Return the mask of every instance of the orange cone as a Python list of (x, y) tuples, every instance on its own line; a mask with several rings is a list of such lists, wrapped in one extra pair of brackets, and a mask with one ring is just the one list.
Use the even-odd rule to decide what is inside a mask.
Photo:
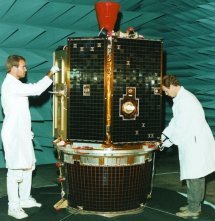
[(95, 5), (96, 12), (98, 21), (100, 28), (101, 29), (106, 29), (110, 34), (114, 28), (116, 20), (117, 20), (117, 16), (120, 8), (120, 6), (118, 3), (112, 2), (97, 2)]

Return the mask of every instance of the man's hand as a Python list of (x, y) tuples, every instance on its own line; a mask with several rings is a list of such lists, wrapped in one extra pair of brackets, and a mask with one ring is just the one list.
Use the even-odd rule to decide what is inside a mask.
[(55, 65), (53, 66), (52, 67), (48, 73), (47, 75), (50, 79), (53, 75), (54, 74), (56, 73), (61, 70), (58, 68), (59, 67)]
[(163, 132), (161, 135), (161, 142), (163, 142), (168, 139), (169, 139)]
[(162, 141), (161, 148), (166, 148), (164, 147), (168, 148), (172, 146), (174, 144), (168, 139), (166, 139), (163, 143)]
[(161, 142), (160, 147), (159, 147), (161, 151), (165, 148), (168, 148), (172, 146), (173, 144), (166, 135), (162, 133), (161, 136)]
[(50, 70), (53, 74), (58, 73), (56, 72), (60, 71), (59, 67), (55, 65), (53, 66), (52, 67)]

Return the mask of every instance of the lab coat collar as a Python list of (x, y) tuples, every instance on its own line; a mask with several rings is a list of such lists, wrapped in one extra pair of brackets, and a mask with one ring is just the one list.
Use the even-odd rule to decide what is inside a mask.
[(13, 76), (13, 75), (9, 73), (8, 72), (6, 77), (12, 79), (13, 80), (17, 80), (18, 82), (18, 79)]
[(178, 98), (179, 100), (181, 96), (185, 90), (186, 89), (182, 86), (181, 85), (180, 89), (177, 94), (175, 98), (173, 98), (173, 102), (177, 102)]

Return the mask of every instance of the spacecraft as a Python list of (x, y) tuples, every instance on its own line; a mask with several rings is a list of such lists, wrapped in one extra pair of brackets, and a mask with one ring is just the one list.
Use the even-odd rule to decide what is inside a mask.
[(120, 31), (114, 32), (114, 26), (121, 6), (114, 2), (97, 2), (95, 7), (100, 29), (98, 36), (92, 37), (71, 37), (67, 39), (67, 46), (57, 48), (54, 54), (54, 64), (59, 65), (60, 71), (54, 77), (53, 107), (54, 113), (53, 134), (56, 139), (54, 143), (58, 154), (57, 166), (60, 172), (58, 179), (62, 189), (61, 193), (62, 199), (54, 207), (59, 208), (61, 203), (70, 210), (85, 213), (94, 213), (110, 217), (123, 214), (141, 212), (147, 200), (151, 196), (154, 166), (155, 151), (158, 147), (162, 128), (162, 114), (161, 85), (163, 44), (161, 40), (146, 39), (135, 31), (131, 26), (124, 33)]

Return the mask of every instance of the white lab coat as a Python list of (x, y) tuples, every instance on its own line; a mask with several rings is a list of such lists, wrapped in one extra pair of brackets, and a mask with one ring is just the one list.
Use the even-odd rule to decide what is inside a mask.
[(173, 117), (170, 122), (163, 132), (169, 138), (171, 142), (178, 146), (179, 153), (180, 169), (180, 180), (189, 179), (194, 179), (198, 178), (203, 177), (215, 171), (215, 143), (213, 135), (209, 126), (206, 121), (204, 111), (200, 103), (196, 97), (182, 86), (181, 87), (177, 95), (173, 100), (174, 103), (172, 108), (173, 112)]
[(46, 76), (35, 84), (27, 84), (23, 83), (10, 74), (7, 75), (3, 82), (1, 90), (1, 99), (3, 110), (5, 116), (4, 119), (1, 133), (5, 155), (6, 167), (10, 169), (26, 169), (33, 167), (36, 161), (33, 146), (32, 140), (31, 123), (31, 118), (30, 114), (28, 96), (33, 96), (40, 95), (44, 91), (51, 85), (52, 81), (48, 76)]

